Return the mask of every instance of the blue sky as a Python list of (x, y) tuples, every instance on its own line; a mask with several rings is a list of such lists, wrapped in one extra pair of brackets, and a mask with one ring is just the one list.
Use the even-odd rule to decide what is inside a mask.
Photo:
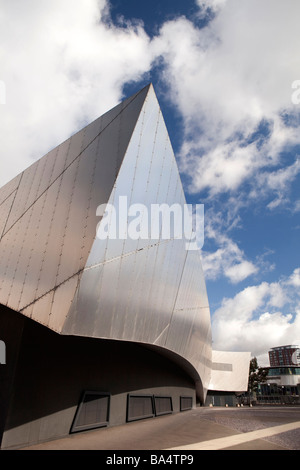
[(205, 203), (205, 243), (201, 251), (212, 317), (214, 348), (221, 350), (250, 351), (263, 365), (268, 364), (267, 351), (271, 347), (300, 342), (300, 257), (299, 253), (300, 221), (300, 96), (297, 89), (300, 78), (299, 54), (300, 34), (298, 22), (300, 7), (299, 0), (169, 0), (146, 2), (134, 0), (115, 0), (47, 1), (30, 0), (26, 2), (0, 2), (0, 83), (5, 86), (5, 100), (1, 97), (0, 110), (1, 127), (0, 185), (4, 184), (38, 158), (82, 127), (152, 80), (162, 109), (178, 163), (188, 203)]

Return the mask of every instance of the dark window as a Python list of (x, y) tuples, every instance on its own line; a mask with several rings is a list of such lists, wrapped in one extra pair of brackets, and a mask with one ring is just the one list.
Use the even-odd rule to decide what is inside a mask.
[(184, 411), (187, 410), (192, 409), (193, 403), (193, 398), (189, 396), (181, 396), (180, 399), (180, 411)]
[(155, 410), (155, 415), (157, 416), (172, 413), (173, 409), (172, 402), (172, 398), (170, 397), (156, 396), (154, 396)]
[(80, 402), (78, 407), (76, 413), (70, 432), (79, 432), (77, 431), (92, 429), (105, 426), (109, 423), (109, 418), (110, 394), (106, 393), (99, 392), (93, 391), (85, 391)]
[(127, 421), (131, 421), (148, 418), (155, 416), (154, 415), (153, 395), (128, 395), (127, 408)]

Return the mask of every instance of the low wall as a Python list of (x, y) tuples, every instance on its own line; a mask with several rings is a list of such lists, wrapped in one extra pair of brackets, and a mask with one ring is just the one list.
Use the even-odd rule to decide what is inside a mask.
[[(82, 404), (84, 392), (101, 393), (109, 397), (109, 415), (104, 425), (113, 426), (126, 423), (128, 419), (128, 405), (129, 395), (153, 398), (136, 400), (133, 417), (143, 417), (143, 410), (139, 411), (140, 407), (150, 406), (156, 403), (156, 408), (160, 406), (162, 412), (168, 412), (168, 407), (172, 407), (171, 412), (179, 412), (181, 408), (180, 403), (196, 405), (195, 384), (191, 378), (170, 360), (153, 351), (134, 343), (59, 335), (31, 320), (12, 312), (23, 326), (22, 335), (19, 345), (19, 354), (7, 387), (6, 415), (1, 448), (19, 448), (32, 444), (65, 436), (70, 433), (80, 403), (86, 413), (103, 414), (100, 404), (108, 401), (97, 398), (93, 406), (89, 403)], [(14, 331), (17, 323), (10, 325), (11, 331), (9, 343), (14, 341)], [(161, 414), (153, 407), (152, 417)], [(11, 357), (7, 354), (7, 367)], [(6, 310), (5, 315), (12, 313)], [(163, 399), (154, 397), (168, 397)]]

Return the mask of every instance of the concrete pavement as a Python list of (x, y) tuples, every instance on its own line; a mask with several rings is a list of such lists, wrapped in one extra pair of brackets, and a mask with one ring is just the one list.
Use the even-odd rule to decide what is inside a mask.
[(63, 438), (24, 448), (28, 450), (175, 450), (179, 451), (190, 450), (300, 450), (300, 407), (283, 407), (223, 408), (219, 407), (211, 408), (202, 407), (180, 413), (128, 423), (122, 426), (103, 428), (82, 433), (73, 434)]

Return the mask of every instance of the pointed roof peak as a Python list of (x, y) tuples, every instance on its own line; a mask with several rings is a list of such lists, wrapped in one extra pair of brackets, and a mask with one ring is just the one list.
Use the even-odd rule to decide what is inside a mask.
[(143, 95), (145, 99), (151, 89), (155, 92), (154, 87), (152, 82), (149, 82), (149, 83), (140, 89), (136, 92), (126, 98), (124, 98), (123, 102), (129, 100), (127, 101), (132, 101), (137, 97), (141, 95)]

